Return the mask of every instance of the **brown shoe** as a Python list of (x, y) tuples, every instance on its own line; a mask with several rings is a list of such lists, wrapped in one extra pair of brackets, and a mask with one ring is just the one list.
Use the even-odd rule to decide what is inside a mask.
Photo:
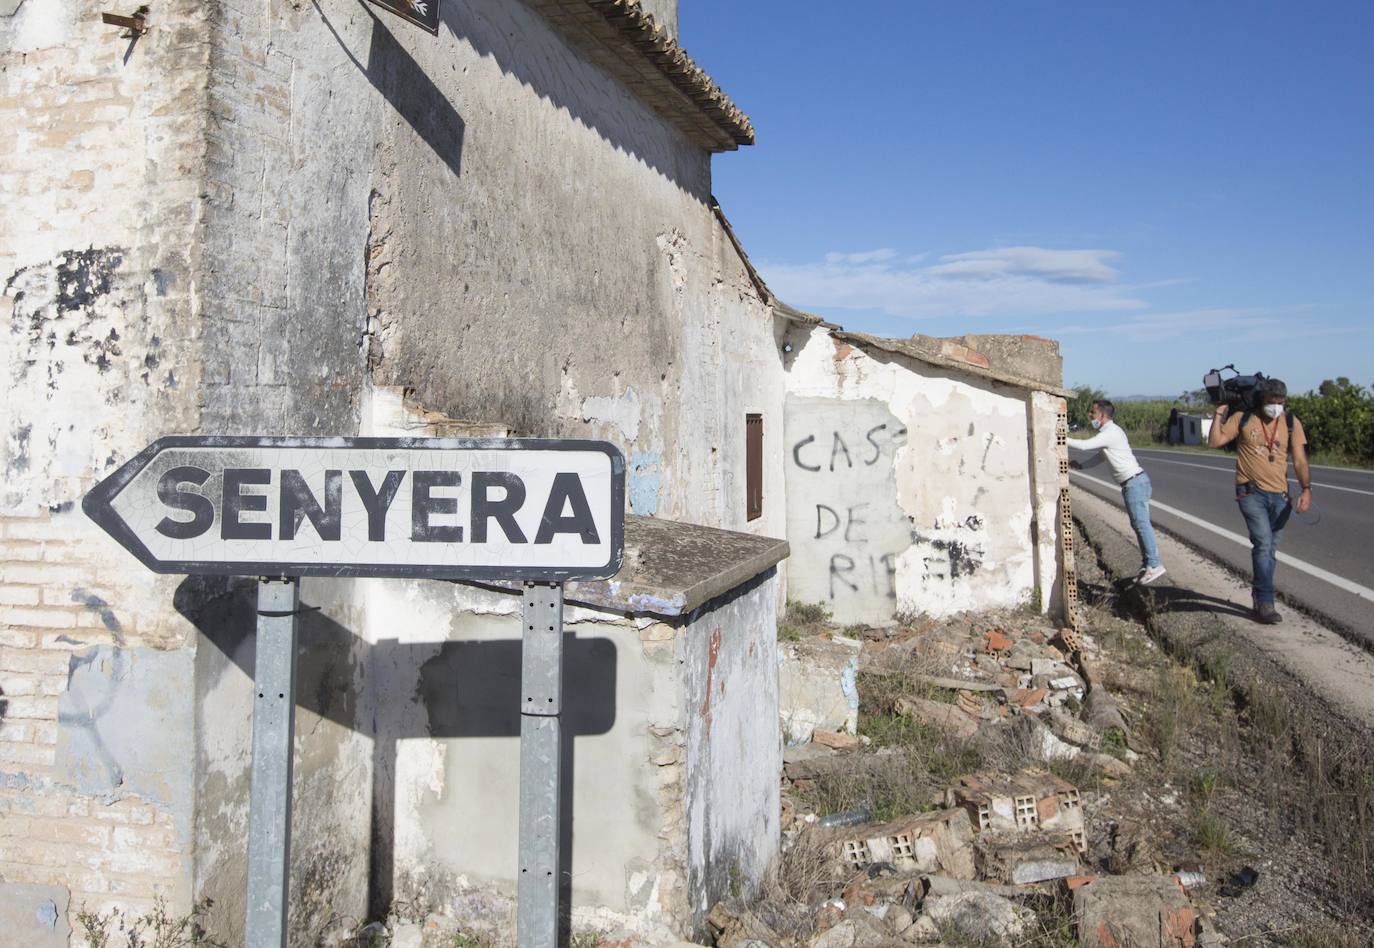
[(1255, 620), (1262, 624), (1276, 624), (1282, 622), (1282, 616), (1277, 611), (1275, 607), (1272, 603), (1258, 603), (1255, 608)]

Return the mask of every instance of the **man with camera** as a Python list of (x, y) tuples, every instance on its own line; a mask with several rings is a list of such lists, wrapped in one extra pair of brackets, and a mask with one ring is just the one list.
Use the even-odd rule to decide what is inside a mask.
[[(1208, 447), (1220, 448), (1236, 440), (1236, 499), (1247, 526), (1252, 549), (1254, 617), (1261, 623), (1272, 624), (1282, 621), (1275, 607), (1274, 580), (1278, 539), (1292, 512), (1305, 513), (1311, 505), (1311, 481), (1303, 424), (1286, 409), (1286, 385), (1278, 379), (1261, 378), (1247, 402), (1218, 404), (1208, 438)], [(1290, 456), (1301, 492), (1295, 503), (1290, 500), (1287, 475)]]
[(1070, 467), (1080, 470), (1107, 460), (1114, 478), (1121, 489), (1127, 512), (1141, 551), (1143, 564), (1138, 576), (1138, 583), (1149, 585), (1167, 572), (1160, 562), (1157, 543), (1150, 519), (1149, 508), (1152, 486), (1148, 475), (1135, 458), (1126, 434), (1114, 421), (1114, 404), (1106, 399), (1093, 402), (1090, 411), (1090, 424), (1099, 433), (1087, 439), (1068, 439), (1069, 448), (1098, 452), (1086, 462), (1070, 461)]

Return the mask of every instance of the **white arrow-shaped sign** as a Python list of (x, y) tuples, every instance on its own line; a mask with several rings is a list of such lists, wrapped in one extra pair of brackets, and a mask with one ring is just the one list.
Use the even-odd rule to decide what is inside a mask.
[(201, 437), (161, 438), (92, 489), (81, 504), (87, 515), (154, 571), (168, 573), (280, 576), (325, 575), (560, 581), (576, 578), (608, 578), (618, 571), (623, 554), (624, 458), (610, 443), (578, 440)]

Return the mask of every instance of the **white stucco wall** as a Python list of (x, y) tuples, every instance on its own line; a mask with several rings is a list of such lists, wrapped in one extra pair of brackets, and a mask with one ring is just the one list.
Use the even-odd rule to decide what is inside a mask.
[[(762, 877), (777, 847), (780, 752), (776, 726), (775, 579), (766, 576), (685, 619), (664, 620), (569, 605), (565, 611), (564, 786), (570, 802), (566, 858), (574, 926), (579, 929), (623, 927), (653, 939), (689, 935), (709, 907), (732, 883), (752, 885)], [(377, 728), (373, 758), (374, 868), (390, 871), (393, 895), (503, 935), (512, 933), (518, 835), (520, 630), (520, 595), (452, 584), (364, 581), (369, 623), (367, 710)]]
[(788, 368), (786, 478), (788, 501), (787, 535), (792, 551), (787, 567), (789, 598), (827, 603), (838, 622), (883, 621), (902, 611), (938, 616), (964, 610), (1014, 606), (1032, 601), (1037, 592), (1029, 392), (898, 356), (856, 348), (819, 329), (793, 331), (794, 354)]

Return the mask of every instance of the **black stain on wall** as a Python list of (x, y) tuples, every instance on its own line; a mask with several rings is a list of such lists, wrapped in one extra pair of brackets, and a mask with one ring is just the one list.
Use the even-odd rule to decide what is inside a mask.
[(123, 252), (116, 248), (89, 249), (82, 251), (65, 251), (56, 269), (57, 289), (55, 303), (59, 314), (89, 307), (99, 298), (111, 292), (113, 274), (123, 261)]

